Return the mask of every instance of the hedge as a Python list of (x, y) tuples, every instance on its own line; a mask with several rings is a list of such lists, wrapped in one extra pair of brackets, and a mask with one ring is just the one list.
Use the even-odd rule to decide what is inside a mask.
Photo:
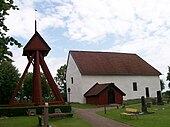
[[(45, 106), (29, 106), (25, 107), (0, 107), (0, 115), (3, 116), (23, 116), (27, 115), (28, 108), (29, 109), (36, 109), (36, 113), (40, 115), (42, 114), (44, 107)], [(54, 111), (56, 108), (60, 108), (60, 110), (64, 113), (70, 113), (71, 111), (71, 106), (69, 105), (52, 105), (50, 106), (49, 107), (49, 113), (54, 113)]]

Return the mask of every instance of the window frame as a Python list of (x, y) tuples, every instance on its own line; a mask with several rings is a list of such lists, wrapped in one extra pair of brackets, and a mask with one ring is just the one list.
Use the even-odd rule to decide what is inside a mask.
[(133, 91), (138, 91), (137, 82), (133, 82)]
[(75, 83), (74, 82), (73, 77), (71, 77), (71, 84)]

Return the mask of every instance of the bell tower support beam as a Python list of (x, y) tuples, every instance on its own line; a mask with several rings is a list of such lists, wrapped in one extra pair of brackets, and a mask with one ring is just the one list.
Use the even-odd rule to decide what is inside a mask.
[(41, 53), (40, 56), (41, 62), (40, 63), (43, 71), (45, 75), (50, 87), (51, 87), (53, 93), (56, 99), (57, 102), (58, 100), (58, 103), (63, 104), (64, 102), (64, 100), (60, 93), (60, 92), (51, 74), (47, 66), (45, 60), (44, 62), (44, 58)]
[(33, 76), (33, 82), (32, 87), (33, 87), (32, 91), (33, 89), (32, 94), (32, 102), (36, 104), (36, 105), (40, 105), (44, 104), (42, 102), (42, 91), (41, 84), (41, 80), (40, 65), (39, 67), (40, 63), (40, 57), (39, 59), (40, 55), (40, 52), (38, 51), (36, 51), (36, 53), (34, 61)]
[(15, 98), (16, 97), (20, 87), (21, 87), (23, 81), (30, 66), (33, 59), (35, 55), (35, 53), (33, 53), (31, 57), (28, 57), (28, 61), (29, 61), (25, 69), (23, 74), (22, 75), (16, 88), (15, 89), (13, 95), (12, 93), (12, 97), (9, 103), (9, 106), (12, 106), (13, 103)]

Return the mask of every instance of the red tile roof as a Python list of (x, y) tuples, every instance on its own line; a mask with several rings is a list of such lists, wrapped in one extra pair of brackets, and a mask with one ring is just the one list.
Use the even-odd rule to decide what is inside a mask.
[(103, 91), (109, 87), (111, 87), (118, 91), (124, 96), (127, 95), (117, 87), (113, 84), (115, 83), (111, 83), (99, 84), (97, 83), (87, 91), (84, 95), (86, 97), (90, 96), (94, 96), (98, 95)]
[(137, 55), (136, 54), (124, 53), (106, 52), (100, 52), (82, 51), (70, 51), (70, 52), (82, 75), (161, 75), (161, 73), (145, 61)]

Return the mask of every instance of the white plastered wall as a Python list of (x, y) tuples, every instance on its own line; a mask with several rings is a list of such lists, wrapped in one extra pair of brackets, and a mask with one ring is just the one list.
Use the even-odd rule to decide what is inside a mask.
[[(99, 84), (106, 83), (113, 83), (121, 90), (127, 95), (125, 97), (124, 95), (124, 100), (128, 99), (132, 99), (139, 98), (142, 96), (146, 96), (146, 92), (145, 88), (148, 87), (149, 89), (149, 93), (150, 97), (156, 97), (157, 91), (160, 90), (160, 81), (159, 76), (82, 76), (82, 81), (83, 85), (82, 86), (82, 92), (84, 93), (91, 88), (94, 84), (98, 82)], [(133, 91), (133, 82), (137, 82), (137, 91)], [(81, 103), (85, 103), (85, 99), (84, 97), (82, 98), (83, 102)]]
[[(69, 57), (67, 68), (66, 77), (67, 89), (69, 88), (71, 89), (70, 96), (70, 102), (80, 102), (78, 103), (82, 102), (82, 97), (79, 95), (83, 95), (82, 94), (81, 88), (82, 90), (81, 81), (81, 75), (78, 68), (75, 63), (71, 55)], [(69, 96), (67, 92), (67, 101), (69, 98)], [(71, 78), (73, 78), (73, 83), (71, 82)]]

